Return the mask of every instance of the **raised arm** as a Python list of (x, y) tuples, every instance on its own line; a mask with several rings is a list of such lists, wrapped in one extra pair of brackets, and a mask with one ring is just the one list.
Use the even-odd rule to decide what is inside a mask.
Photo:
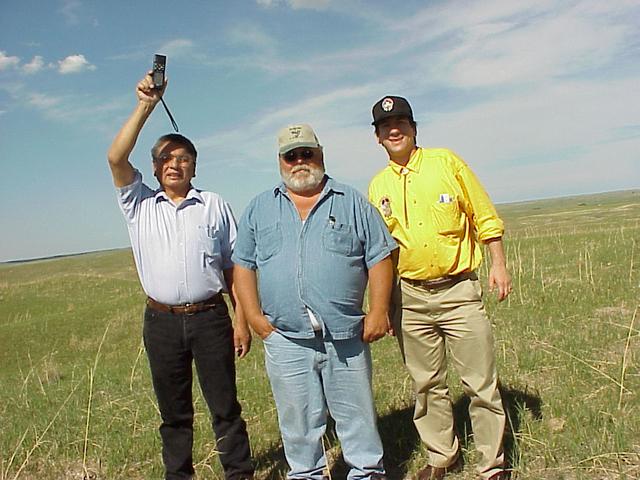
[(134, 179), (134, 171), (133, 167), (129, 161), (129, 157), (134, 147), (141, 130), (149, 116), (159, 101), (166, 87), (166, 81), (162, 89), (154, 89), (150, 71), (137, 85), (136, 90), (138, 102), (133, 112), (123, 125), (113, 141), (108, 153), (108, 161), (111, 171), (114, 183), (116, 187), (123, 187), (132, 183)]

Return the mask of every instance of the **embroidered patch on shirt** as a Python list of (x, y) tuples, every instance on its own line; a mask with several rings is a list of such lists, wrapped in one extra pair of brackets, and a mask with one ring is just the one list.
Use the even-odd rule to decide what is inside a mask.
[(447, 193), (443, 193), (439, 195), (439, 203), (447, 203), (447, 204), (452, 202), (452, 200), (451, 196)]
[(385, 218), (391, 217), (392, 213), (389, 196), (388, 198), (387, 196), (381, 198), (380, 203), (380, 208), (383, 215)]

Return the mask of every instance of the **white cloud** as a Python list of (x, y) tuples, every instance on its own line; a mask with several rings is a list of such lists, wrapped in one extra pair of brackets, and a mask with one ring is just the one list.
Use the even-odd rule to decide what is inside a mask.
[(32, 93), (27, 95), (27, 101), (29, 105), (37, 108), (43, 110), (47, 110), (52, 108), (59, 104), (61, 100), (60, 98), (54, 97), (39, 93)]
[(22, 66), (23, 72), (27, 74), (33, 74), (38, 72), (44, 68), (44, 62), (42, 56), (34, 56), (32, 60), (28, 63)]
[[(302, 122), (312, 124), (327, 152), (327, 168), (330, 174), (348, 181), (360, 181), (360, 186), (366, 185), (366, 181), (384, 162), (381, 152), (376, 156), (377, 150), (371, 127), (368, 124), (368, 111), (373, 93), (378, 87), (377, 82), (352, 87), (341, 88), (289, 102), (282, 106), (255, 113), (251, 120), (204, 138), (196, 139), (196, 143), (203, 152), (202, 158), (216, 158), (223, 159), (231, 166), (243, 165), (249, 168), (247, 175), (269, 175), (277, 172), (276, 135), (278, 129), (288, 124)], [(245, 143), (247, 138), (251, 138), (252, 148), (238, 152), (237, 145)], [(201, 166), (207, 165), (204, 161)]]
[[(615, 6), (594, 0), (573, 0), (569, 2), (554, 0), (540, 0), (534, 3), (508, 2), (501, 0), (465, 1), (463, 14), (448, 3), (433, 3), (409, 16), (375, 15), (370, 11), (360, 12), (350, 3), (346, 13), (375, 26), (376, 34), (369, 43), (335, 51), (307, 60), (307, 64), (314, 64), (318, 73), (345, 77), (353, 72), (370, 72), (386, 79), (394, 77), (397, 82), (424, 91), (427, 86), (472, 88), (481, 87), (499, 87), (538, 82), (551, 77), (589, 74), (623, 58), (627, 49), (627, 56), (634, 55), (632, 50), (637, 43), (637, 30), (633, 19), (640, 15), (640, 6), (634, 1), (617, 2)], [(299, 67), (295, 63), (283, 60), (274, 64), (260, 64), (265, 70), (278, 73)], [(376, 64), (385, 70), (371, 68)], [(331, 68), (340, 63), (341, 69)]]
[(638, 138), (609, 145), (601, 145), (593, 147), (569, 160), (560, 161), (551, 155), (534, 164), (515, 163), (507, 168), (488, 170), (476, 166), (474, 170), (479, 173), (489, 193), (496, 202), (504, 202), (565, 196), (590, 192), (599, 192), (637, 188), (638, 184), (636, 179), (640, 177), (640, 167), (636, 159), (640, 143)]
[(262, 52), (275, 53), (277, 43), (274, 38), (264, 31), (259, 25), (252, 23), (235, 24), (227, 30), (226, 36), (228, 41), (234, 45), (248, 47), (252, 50)]
[(600, 18), (581, 15), (580, 12), (571, 10), (553, 17), (543, 16), (530, 24), (513, 26), (497, 33), (491, 30), (482, 32), (472, 29), (466, 36), (464, 43), (450, 54), (451, 67), (450, 80), (462, 87), (491, 86), (507, 83), (539, 81), (546, 78), (578, 73), (606, 64), (624, 42), (628, 30), (623, 26), (603, 22)]
[(79, 23), (79, 11), (82, 7), (82, 3), (78, 0), (63, 0), (63, 5), (59, 10), (61, 14), (65, 17), (67, 24), (71, 25), (75, 25)]
[(640, 177), (640, 167), (637, 161), (637, 153), (640, 149), (640, 129), (637, 112), (628, 105), (638, 101), (636, 79), (605, 82), (588, 81), (556, 82), (539, 85), (525, 93), (508, 95), (454, 112), (440, 114), (416, 111), (419, 127), (418, 138), (420, 145), (451, 148), (463, 156), (499, 201), (609, 190), (618, 185), (629, 186)]
[(300, 9), (325, 10), (330, 6), (332, 0), (256, 0), (256, 3), (262, 7), (271, 8), (283, 3), (295, 10)]
[(82, 54), (78, 54), (74, 55), (71, 55), (58, 62), (58, 69), (59, 73), (63, 74), (67, 74), (78, 73), (87, 70), (95, 70), (96, 68), (94, 65), (90, 64)]
[[(111, 119), (114, 112), (120, 112), (130, 104), (129, 98), (114, 99), (106, 101), (89, 96), (71, 98), (67, 97), (46, 112), (48, 118), (58, 121), (63, 121), (73, 123), (82, 123), (83, 127), (89, 127), (101, 129), (106, 123), (105, 119)], [(109, 134), (112, 135), (112, 126)]]
[[(607, 163), (593, 160), (607, 148), (637, 158), (630, 145), (640, 150), (636, 136), (638, 89), (633, 62), (635, 39), (634, 21), (640, 8), (634, 1), (619, 2), (614, 6), (593, 0), (547, 0), (526, 4), (496, 0), (465, 2), (464, 14), (445, 2), (431, 6), (409, 18), (391, 18), (379, 21), (376, 36), (367, 44), (332, 51), (297, 62), (278, 52), (248, 61), (245, 54), (239, 61), (245, 69), (257, 66), (274, 75), (313, 68), (314, 80), (343, 87), (317, 96), (292, 98), (288, 107), (255, 113), (251, 122), (204, 140), (213, 150), (224, 149), (223, 159), (235, 154), (224, 146), (238, 144), (247, 133), (269, 152), (273, 150), (275, 130), (290, 121), (307, 121), (315, 126), (335, 161), (329, 169), (356, 183), (384, 165), (384, 153), (375, 143), (368, 123), (371, 104), (386, 93), (406, 94), (415, 103), (420, 138), (428, 146), (447, 146), (468, 157), (473, 169), (497, 192), (500, 201), (555, 194), (563, 193), (562, 181), (545, 182), (545, 171), (565, 173), (585, 166), (571, 193), (597, 190), (600, 176), (628, 185), (629, 162), (624, 163), (624, 174), (604, 173)], [(273, 0), (257, 0), (264, 7), (284, 3)], [(265, 156), (246, 160), (264, 167)], [(620, 132), (631, 132), (631, 137), (620, 138)], [(246, 44), (261, 42), (257, 35)]]
[[(484, 3), (468, 2), (464, 15), (447, 4), (430, 7), (412, 17), (381, 23), (370, 42), (342, 47), (298, 61), (279, 48), (286, 43), (248, 20), (227, 29), (225, 38), (232, 47), (229, 55), (209, 59), (210, 64), (224, 65), (244, 71), (257, 67), (270, 74), (314, 72), (310, 87), (280, 105), (267, 101), (254, 113), (223, 131), (196, 139), (203, 161), (199, 163), (204, 174), (213, 163), (235, 168), (243, 165), (247, 176), (276, 173), (275, 135), (278, 128), (290, 122), (310, 122), (326, 147), (328, 172), (363, 189), (369, 178), (387, 162), (383, 149), (376, 144), (369, 122), (371, 104), (386, 93), (406, 94), (414, 104), (422, 145), (450, 147), (466, 158), (496, 200), (503, 201), (597, 190), (600, 178), (611, 186), (628, 184), (639, 171), (629, 159), (619, 163), (620, 173), (600, 157), (607, 151), (637, 159), (634, 149), (640, 150), (637, 137), (615, 138), (616, 133), (637, 123), (637, 109), (630, 108), (638, 98), (638, 89), (632, 80), (615, 80), (615, 69), (602, 68), (622, 59), (630, 34), (632, 2), (607, 10), (590, 0), (574, 0), (568, 4), (545, 0), (528, 5), (491, 0)], [(165, 43), (159, 53), (194, 55), (194, 41), (180, 37)], [(294, 7), (284, 0), (256, 0), (262, 7)], [(57, 104), (49, 113), (63, 119), (67, 110)], [(236, 147), (251, 137), (252, 148), (241, 152)], [(83, 118), (84, 110), (72, 107), (74, 119)], [(606, 77), (588, 81), (592, 72), (606, 73)], [(408, 21), (414, 22), (412, 31), (404, 31)], [(335, 85), (336, 89), (327, 92), (325, 85)]]
[(98, 131), (106, 134), (106, 138), (110, 138), (118, 127), (120, 120), (117, 116), (131, 104), (129, 94), (114, 98), (104, 99), (90, 95), (72, 95), (56, 96), (40, 92), (25, 91), (24, 87), (15, 87), (9, 92), (14, 99), (25, 106), (35, 109), (40, 112), (43, 118), (56, 123), (63, 122), (70, 125), (74, 125), (84, 130)]
[(158, 53), (171, 57), (177, 57), (183, 55), (187, 53), (191, 50), (194, 45), (192, 41), (188, 39), (182, 38), (177, 38), (169, 41), (160, 46), (157, 52)]
[(142, 61), (151, 63), (152, 57), (149, 52), (165, 55), (172, 58), (179, 57), (190, 57), (199, 61), (203, 61), (202, 56), (194, 52), (195, 43), (191, 40), (186, 38), (176, 38), (165, 42), (161, 44), (147, 44), (139, 45), (134, 48), (128, 48), (126, 52), (105, 57), (109, 60), (113, 60), (120, 61), (124, 60), (129, 61)]
[(16, 67), (20, 62), (20, 58), (16, 56), (8, 56), (5, 51), (0, 51), (0, 71), (14, 67)]
[(447, 2), (437, 3), (413, 14), (408, 18), (399, 20), (391, 16), (388, 20), (387, 27), (391, 30), (410, 32), (424, 32), (430, 38), (434, 38), (446, 33), (454, 35), (464, 33), (468, 29), (483, 24), (511, 22), (526, 18), (533, 18), (551, 9), (558, 9), (558, 0), (539, 0), (535, 2), (510, 2), (502, 0), (477, 0), (465, 2), (463, 13), (458, 7)]
[[(425, 127), (428, 141), (449, 144), (455, 141), (466, 148), (474, 145), (468, 151), (475, 152), (479, 146), (483, 151), (488, 162), (495, 160), (502, 161), (507, 158), (539, 155), (545, 152), (576, 148), (588, 148), (596, 144), (607, 142), (616, 137), (616, 132), (624, 131), (629, 126), (638, 125), (638, 111), (628, 107), (634, 101), (633, 91), (637, 94), (636, 79), (604, 83), (588, 82), (567, 82), (551, 85), (547, 84), (541, 85), (525, 94), (517, 94), (480, 104), (460, 111), (435, 116)], [(423, 112), (424, 117), (430, 117), (429, 113)]]
[(330, 3), (330, 0), (287, 0), (287, 3), (294, 9), (304, 9), (323, 10), (329, 7)]
[[(464, 15), (446, 3), (430, 6), (405, 18), (389, 15), (372, 16), (368, 12), (360, 13), (352, 4), (343, 14), (360, 17), (369, 24), (376, 25), (376, 34), (369, 43), (327, 53), (297, 62), (284, 54), (237, 63), (244, 68), (258, 68), (273, 74), (307, 71), (312, 65), (316, 74), (342, 78), (359, 71), (370, 70), (376, 62), (387, 70), (377, 74), (386, 78), (396, 69), (399, 79), (405, 70), (419, 79), (418, 71), (423, 72), (421, 83), (438, 84), (465, 88), (498, 86), (507, 84), (536, 81), (553, 76), (581, 73), (604, 65), (626, 45), (632, 45), (633, 24), (629, 19), (636, 10), (631, 2), (606, 12), (592, 0), (580, 0), (569, 3), (545, 0), (526, 5), (500, 0), (466, 2)], [(274, 6), (277, 0), (261, 0), (265, 5)]]

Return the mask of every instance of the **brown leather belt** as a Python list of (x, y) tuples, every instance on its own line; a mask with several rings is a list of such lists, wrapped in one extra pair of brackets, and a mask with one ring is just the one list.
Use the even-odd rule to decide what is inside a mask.
[(219, 292), (208, 299), (197, 303), (189, 303), (182, 305), (168, 305), (158, 302), (150, 297), (147, 297), (146, 303), (148, 307), (161, 312), (168, 313), (192, 315), (204, 311), (209, 310), (224, 302), (223, 294)]
[(419, 280), (406, 278), (402, 277), (402, 280), (414, 286), (426, 289), (433, 290), (451, 287), (461, 281), (468, 279), (477, 279), (475, 272), (464, 272), (459, 274), (441, 277), (435, 279), (425, 280)]

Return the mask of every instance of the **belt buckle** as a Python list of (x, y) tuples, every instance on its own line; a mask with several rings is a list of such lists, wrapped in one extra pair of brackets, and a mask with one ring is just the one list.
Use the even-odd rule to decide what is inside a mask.
[(185, 303), (182, 307), (185, 315), (193, 315), (196, 313), (198, 313), (198, 309), (194, 307), (198, 304), (190, 303)]

